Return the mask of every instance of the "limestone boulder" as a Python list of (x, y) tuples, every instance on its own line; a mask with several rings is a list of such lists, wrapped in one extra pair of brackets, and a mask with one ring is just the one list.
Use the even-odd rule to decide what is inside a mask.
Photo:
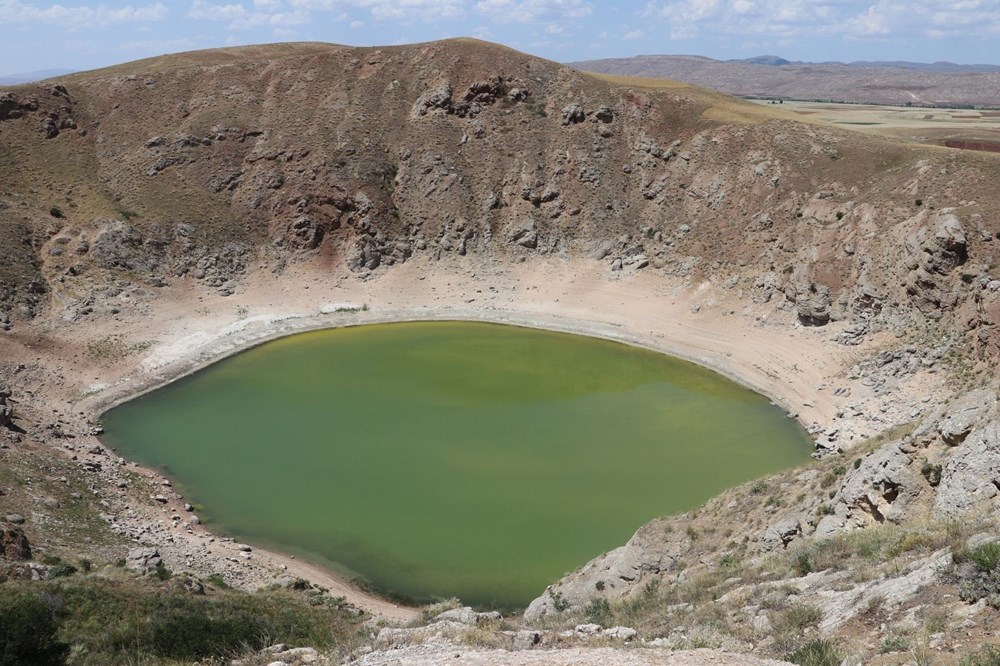
[(595, 558), (579, 570), (568, 575), (546, 589), (545, 593), (531, 602), (524, 615), (527, 622), (534, 622), (546, 616), (582, 609), (595, 598), (614, 600), (624, 598), (641, 589), (649, 579), (661, 573), (673, 570), (679, 557), (691, 548), (692, 540), (683, 530), (672, 529), (675, 519), (656, 519), (640, 528), (627, 544)]
[(919, 471), (913, 468), (913, 459), (896, 443), (884, 446), (862, 460), (858, 468), (849, 470), (834, 502), (843, 506), (855, 525), (860, 526), (873, 523), (898, 522), (905, 518), (907, 508), (923, 488), (924, 480)]
[(934, 512), (939, 518), (951, 519), (977, 512), (995, 509), (1000, 485), (1000, 424), (994, 421), (971, 431), (965, 439), (951, 454), (943, 469), (934, 504)]
[(983, 388), (969, 393), (963, 396), (948, 408), (946, 415), (938, 425), (938, 430), (942, 438), (946, 443), (954, 445), (960, 444), (969, 434), (977, 422), (994, 409), (997, 404), (997, 395), (995, 390), (990, 388)]
[(144, 574), (148, 573), (154, 570), (162, 563), (162, 559), (157, 549), (153, 548), (135, 548), (128, 551), (126, 559), (126, 567), (134, 571)]

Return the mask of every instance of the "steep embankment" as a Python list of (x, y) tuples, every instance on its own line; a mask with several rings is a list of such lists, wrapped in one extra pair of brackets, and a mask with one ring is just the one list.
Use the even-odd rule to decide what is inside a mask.
[[(685, 592), (694, 575), (761, 566), (762, 559), (875, 526), (960, 518), (995, 506), (1000, 454), (991, 408), (942, 407), (948, 398), (985, 384), (991, 388), (964, 399), (977, 405), (995, 397), (992, 374), (1000, 348), (998, 157), (899, 144), (800, 120), (684, 84), (595, 77), (479, 41), (458, 41), (367, 50), (315, 44), (226, 49), (153, 59), (0, 91), (0, 230), (9, 241), (0, 245), (0, 370), (11, 388), (4, 419), (6, 476), (0, 476), (0, 507), (27, 517), (20, 527), (38, 553), (118, 560), (136, 541), (157, 548), (167, 564), (250, 588), (268, 583), (286, 566), (299, 575), (318, 576), (293, 560), (247, 550), (204, 531), (163, 477), (119, 459), (94, 440), (99, 409), (261, 339), (305, 328), (401, 318), (472, 318), (520, 322), (612, 337), (688, 356), (763, 390), (809, 425), (821, 454), (854, 451), (712, 501), (701, 513), (651, 523), (626, 546), (549, 590), (530, 612), (548, 623), (567, 611), (633, 622), (660, 645), (699, 644), (672, 636), (681, 620), (645, 622), (738, 587), (732, 580), (699, 596)], [(778, 656), (814, 633), (812, 619), (769, 642), (766, 622), (789, 601), (762, 602), (710, 641)], [(861, 611), (848, 603), (819, 613), (840, 619), (823, 630), (836, 633)], [(738, 570), (752, 584), (802, 571), (776, 564), (777, 571)], [(808, 583), (819, 595), (855, 582), (835, 577)], [(711, 614), (696, 604), (682, 621), (710, 625)], [(915, 432), (902, 442), (878, 433), (910, 423)], [(901, 553), (915, 557), (943, 540), (929, 537)], [(733, 605), (764, 594), (758, 585), (729, 598)], [(140, 551), (129, 562), (143, 570), (150, 559)], [(406, 617), (414, 613), (381, 605), (378, 612)], [(375, 603), (344, 587), (357, 603)]]

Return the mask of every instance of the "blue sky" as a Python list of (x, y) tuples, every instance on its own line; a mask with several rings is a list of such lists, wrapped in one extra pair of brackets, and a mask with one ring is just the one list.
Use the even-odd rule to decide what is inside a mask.
[(238, 44), (310, 40), (356, 45), (398, 44), (457, 36), (476, 36), (559, 61), (660, 53), (704, 55), (720, 59), (776, 54), (794, 60), (902, 60), (1000, 64), (1000, 0), (707, 0), (622, 0), (614, 3), (591, 0), (131, 0), (39, 2), (0, 0), (0, 75), (51, 68), (88, 69), (163, 53)]

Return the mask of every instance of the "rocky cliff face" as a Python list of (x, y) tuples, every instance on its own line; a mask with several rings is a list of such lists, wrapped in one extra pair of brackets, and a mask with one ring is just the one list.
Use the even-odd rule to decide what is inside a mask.
[(854, 322), (845, 344), (875, 330), (937, 320), (985, 356), (997, 353), (1000, 283), (991, 272), (998, 256), (995, 188), (985, 186), (999, 172), (996, 159), (906, 146), (786, 119), (772, 111), (689, 87), (644, 88), (614, 84), (496, 46), (464, 40), (375, 50), (303, 45), (186, 54), (66, 77), (60, 84), (11, 87), (0, 101), (0, 145), (9, 157), (0, 168), (6, 187), (0, 199), (0, 222), (9, 241), (0, 251), (0, 316), (5, 329), (36, 316), (55, 300), (66, 306), (65, 316), (101, 314), (100, 292), (132, 285), (230, 291), (247, 271), (281, 271), (290, 262), (311, 261), (363, 275), (401, 264), (414, 256), (479, 255), (514, 262), (535, 254), (598, 259), (611, 271), (641, 270), (718, 279), (755, 302), (777, 299), (809, 327), (846, 319)]

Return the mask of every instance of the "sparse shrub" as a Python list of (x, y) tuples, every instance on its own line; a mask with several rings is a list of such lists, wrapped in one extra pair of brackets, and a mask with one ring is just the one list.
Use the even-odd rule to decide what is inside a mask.
[(763, 494), (767, 489), (767, 483), (762, 480), (758, 480), (751, 488), (751, 493), (756, 494)]
[(784, 505), (784, 501), (780, 498), (774, 495), (770, 495), (765, 502), (765, 507), (780, 507)]
[(603, 591), (605, 588), (605, 583), (603, 580), (599, 580), (595, 582), (595, 589), (599, 591)]
[(586, 608), (585, 613), (588, 622), (606, 627), (612, 624), (613, 617), (610, 605), (606, 599), (600, 598), (593, 598)]
[(840, 666), (841, 658), (834, 643), (828, 640), (817, 639), (807, 643), (786, 657), (785, 660), (801, 666)]
[(939, 607), (933, 607), (925, 611), (923, 618), (925, 631), (929, 634), (934, 634), (943, 632), (947, 629), (950, 617), (946, 609)]
[(570, 604), (559, 591), (554, 591), (549, 593), (553, 601), (553, 608), (558, 612), (564, 612), (569, 608)]
[(686, 534), (691, 541), (696, 541), (699, 535), (697, 531), (692, 525), (688, 525), (685, 530)]
[(853, 464), (853, 468), (855, 469), (859, 469), (862, 463), (862, 458), (858, 458), (854, 460)]
[(846, 472), (846, 468), (842, 465), (838, 465), (829, 471), (821, 478), (820, 485), (823, 489), (830, 487), (840, 479)]
[(942, 464), (932, 464), (928, 461), (925, 460), (921, 468), (921, 473), (931, 486), (936, 486), (940, 483), (942, 475)]
[(1000, 564), (1000, 542), (988, 542), (974, 548), (957, 557), (959, 561), (968, 561), (974, 564), (979, 571), (991, 571), (997, 569)]
[(994, 608), (1000, 608), (1000, 542), (989, 542), (968, 550), (961, 550), (953, 554), (954, 570), (952, 576), (958, 583), (960, 599), (971, 603), (985, 598), (987, 604)]
[(92, 561), (86, 558), (79, 559), (79, 564), (80, 568), (83, 572), (88, 573), (92, 570), (93, 566)]
[(923, 203), (922, 199), (916, 199), (915, 202), (915, 206), (918, 207), (922, 206), (923, 204)]
[(47, 576), (50, 579), (65, 577), (68, 577), (78, 572), (77, 568), (70, 564), (66, 563), (60, 563), (49, 569)]
[(960, 662), (960, 666), (1000, 666), (1000, 646), (987, 644), (982, 646), (980, 650), (972, 654), (967, 655), (962, 658)]
[(839, 210), (836, 214), (836, 218), (838, 221), (842, 220), (844, 216), (844, 212), (840, 211)]
[(154, 577), (160, 581), (164, 581), (169, 580), (172, 576), (172, 572), (161, 562), (157, 563), (155, 568), (153, 572)]
[(724, 553), (719, 560), (719, 567), (723, 569), (732, 569), (739, 565), (740, 560), (739, 557), (731, 553)]
[(814, 567), (810, 553), (808, 551), (802, 550), (795, 554), (793, 564), (793, 568), (800, 576), (804, 576), (814, 571)]
[(823, 614), (822, 610), (816, 606), (808, 604), (797, 603), (788, 606), (779, 616), (775, 625), (779, 630), (792, 631), (796, 633), (800, 633), (807, 628), (815, 626), (822, 620)]
[(892, 635), (888, 635), (881, 643), (878, 649), (878, 654), (887, 654), (895, 652), (900, 652), (909, 650), (910, 646), (909, 640), (905, 636)]
[(60, 219), (64, 218), (64, 213), (60, 208), (56, 207), (52, 207), (49, 212), (50, 216), (55, 218)]
[(87, 354), (92, 360), (111, 362), (120, 360), (132, 354), (147, 351), (152, 345), (152, 341), (144, 341), (133, 343), (127, 342), (124, 335), (118, 334), (114, 334), (88, 341), (87, 346)]
[(816, 510), (816, 514), (819, 516), (833, 515), (835, 512), (834, 507), (830, 505), (825, 503), (821, 503)]

